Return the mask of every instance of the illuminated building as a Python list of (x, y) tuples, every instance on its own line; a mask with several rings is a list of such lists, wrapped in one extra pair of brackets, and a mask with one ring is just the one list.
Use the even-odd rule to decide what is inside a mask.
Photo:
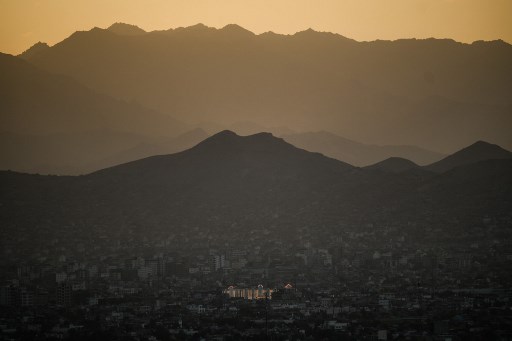
[(271, 299), (274, 289), (267, 288), (266, 290), (261, 284), (256, 288), (238, 288), (234, 286), (229, 286), (227, 289), (223, 290), (223, 293), (228, 295), (231, 298), (241, 298), (249, 300), (258, 299), (267, 299), (265, 298)]

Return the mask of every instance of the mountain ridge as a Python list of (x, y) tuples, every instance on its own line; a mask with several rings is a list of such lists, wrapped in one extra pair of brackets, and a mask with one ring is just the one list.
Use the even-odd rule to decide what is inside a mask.
[(434, 163), (423, 167), (427, 170), (437, 172), (445, 172), (454, 168), (491, 159), (505, 159), (512, 158), (512, 152), (509, 151), (495, 144), (493, 144), (480, 140)]
[(407, 159), (399, 157), (391, 157), (386, 159), (375, 164), (364, 167), (367, 169), (378, 170), (392, 172), (397, 173), (401, 173), (406, 171), (421, 168), (417, 164)]
[[(463, 45), (484, 44), (498, 44), (512, 48), (512, 44), (502, 39), (484, 40), (477, 40), (470, 42), (464, 42), (449, 38), (436, 38), (432, 37), (422, 38), (408, 38), (386, 39), (363, 40), (359, 41), (347, 37), (342, 34), (334, 32), (316, 30), (311, 27), (291, 33), (280, 33), (270, 30), (257, 34), (235, 23), (230, 23), (218, 28), (200, 23), (188, 26), (177, 27), (160, 30), (153, 30), (147, 31), (143, 29), (135, 24), (131, 24), (124, 22), (116, 22), (105, 28), (95, 27), (89, 30), (99, 29), (100, 30), (115, 30), (118, 28), (127, 28), (135, 32), (148, 33), (157, 33), (165, 31), (169, 31), (199, 28), (209, 29), (218, 31), (235, 28), (237, 30), (242, 30), (250, 33), (255, 36), (264, 35), (269, 33), (280, 36), (291, 36), (304, 33), (315, 33), (331, 35), (343, 38), (348, 40), (362, 43), (387, 42), (405, 42), (410, 41), (414, 42), (421, 41), (427, 41), (452, 42)], [(86, 30), (78, 32), (88, 32)]]
[(402, 157), (406, 159), (410, 159), (414, 162), (424, 165), (432, 163), (446, 156), (446, 155), (415, 146), (387, 145), (373, 145), (357, 142), (326, 131), (319, 131), (317, 132), (307, 132), (282, 135), (284, 139), (301, 148), (315, 152), (320, 152), (327, 156), (335, 158), (353, 165), (362, 167), (371, 165), (384, 160), (390, 157)]
[(117, 34), (124, 35), (139, 35), (146, 34), (147, 32), (139, 27), (135, 25), (125, 24), (127, 23), (116, 22), (106, 29)]
[[(177, 113), (179, 119), (193, 125), (203, 121), (232, 122), (252, 120), (263, 126), (287, 126), (296, 131), (328, 129), (339, 135), (373, 144), (404, 144), (430, 148), (445, 153), (478, 138), (495, 141), (508, 148), (512, 148), (508, 132), (512, 125), (509, 113), (512, 103), (506, 89), (512, 87), (510, 62), (512, 51), (511, 47), (501, 43), (479, 44), (462, 44), (434, 39), (367, 42), (356, 42), (335, 34), (308, 31), (294, 35), (255, 35), (237, 26), (216, 29), (201, 26), (191, 35), (191, 27), (150, 33), (137, 36), (123, 36), (101, 29), (78, 33), (47, 49), (27, 58), (32, 63), (50, 72), (69, 75), (91, 88), (115, 98), (134, 99), (146, 107), (165, 113)], [(437, 128), (437, 137), (434, 141), (427, 132)], [(455, 130), (465, 133), (454, 136)], [(239, 32), (232, 36), (229, 31)]]
[[(138, 103), (115, 99), (84, 86), (69, 76), (52, 74), (39, 68), (20, 58), (0, 53), (0, 123), (2, 130), (0, 134), (2, 157), (0, 161), (0, 167), (12, 169), (50, 173), (70, 172), (72, 174), (81, 173), (88, 168), (83, 165), (122, 149), (126, 149), (145, 139), (141, 135), (151, 136), (179, 134), (182, 130), (186, 130), (186, 125), (168, 116), (142, 106)], [(133, 136), (132, 141), (127, 136)]]

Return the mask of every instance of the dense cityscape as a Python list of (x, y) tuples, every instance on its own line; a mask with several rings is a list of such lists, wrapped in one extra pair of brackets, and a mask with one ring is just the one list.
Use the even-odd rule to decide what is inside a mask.
[(336, 226), (314, 235), (308, 227), (299, 228), (296, 234), (287, 238), (276, 237), (267, 229), (247, 231), (233, 230), (225, 234), (209, 234), (197, 228), (166, 236), (150, 234), (141, 240), (129, 239), (118, 241), (104, 238), (94, 243), (57, 239), (50, 245), (34, 249), (29, 262), (14, 258), (15, 250), (3, 244), (0, 334), (2, 339), (144, 340), (203, 339), (262, 339), (283, 340), (292, 339), (431, 340), (508, 339), (512, 337), (511, 283), (512, 261), (510, 227), (512, 217), (509, 213), (498, 217), (482, 217), (481, 223), (468, 226), (462, 221), (451, 223), (449, 235), (444, 226), (434, 227), (422, 222), (382, 222), (365, 226)]

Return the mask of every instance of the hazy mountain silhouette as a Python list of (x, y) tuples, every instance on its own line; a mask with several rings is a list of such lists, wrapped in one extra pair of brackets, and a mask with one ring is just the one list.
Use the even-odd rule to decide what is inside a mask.
[(51, 74), (39, 69), (19, 58), (0, 53), (0, 121), (1, 131), (0, 135), (2, 154), (0, 165), (1, 169), (13, 169), (21, 171), (64, 174), (77, 174), (92, 171), (90, 164), (100, 159), (133, 147), (145, 141), (163, 136), (172, 136), (184, 131), (186, 126), (170, 117), (146, 108), (134, 102), (130, 103), (114, 99), (89, 89), (68, 77)]
[(411, 160), (419, 164), (429, 164), (442, 158), (445, 155), (414, 146), (385, 146), (369, 145), (353, 141), (325, 131), (317, 132), (298, 133), (281, 136), (287, 141), (298, 147), (314, 152), (319, 152), (327, 156), (332, 157), (356, 166), (364, 166), (371, 165), (391, 157), (400, 157)]
[(0, 133), (0, 169), (8, 169), (30, 173), (75, 175), (88, 173), (101, 168), (98, 162), (102, 160), (129, 148), (133, 148), (138, 145), (150, 141), (148, 137), (131, 133), (102, 130), (100, 131), (65, 133), (57, 133), (38, 135), (16, 134), (4, 132)]
[(138, 28), (116, 23), (112, 28), (77, 32), (54, 46), (23, 56), (32, 63), (48, 71), (69, 75), (96, 90), (117, 98), (137, 101), (146, 106), (195, 124), (205, 121), (224, 122), (251, 121), (263, 126), (285, 126), (297, 131), (328, 130), (345, 137), (373, 144), (414, 145), (447, 153), (479, 139), (491, 140), (512, 149), (512, 140), (510, 136), (512, 103), (509, 91), (512, 86), (512, 47), (501, 41), (466, 43), (437, 39), (357, 42), (339, 35), (308, 30), (291, 35), (268, 33), (256, 35), (236, 25), (229, 25), (221, 29), (209, 28), (203, 25), (144, 33)]
[(453, 154), (446, 157), (439, 161), (424, 167), (425, 169), (436, 172), (445, 172), (451, 169), (485, 160), (496, 159), (507, 159), (512, 158), (512, 152), (504, 149), (497, 145), (488, 143), (484, 141), (477, 141), (477, 142)]
[(46, 50), (50, 48), (48, 44), (42, 42), (38, 42), (25, 51), (19, 56), (24, 59), (29, 59), (33, 57), (36, 54)]
[(146, 33), (145, 31), (138, 27), (137, 26), (123, 23), (115, 23), (109, 27), (108, 30), (114, 33), (121, 35), (142, 35)]
[(125, 132), (155, 135), (159, 134), (164, 135), (180, 132), (184, 125), (170, 117), (145, 108), (138, 104), (116, 100), (87, 88), (68, 77), (55, 75), (42, 71), (19, 58), (4, 54), (0, 54), (0, 69), (2, 76), (0, 83), (1, 99), (0, 106), (2, 130), (20, 134), (73, 133), (98, 130), (113, 130)]
[[(460, 167), (442, 174), (419, 177), (408, 173), (377, 172), (353, 167), (343, 162), (297, 148), (267, 133), (243, 137), (229, 131), (223, 131), (180, 153), (150, 157), (99, 171), (85, 176), (73, 177), (39, 176), (0, 171), (0, 217), (6, 228), (2, 230), (3, 236), (16, 239), (19, 234), (28, 232), (11, 226), (30, 226), (31, 238), (20, 239), (27, 243), (48, 241), (62, 233), (62, 225), (70, 228), (64, 232), (76, 235), (86, 234), (93, 237), (100, 233), (125, 238), (128, 232), (146, 235), (160, 233), (165, 236), (172, 232), (197, 233), (188, 227), (194, 226), (215, 233), (228, 233), (236, 228), (248, 232), (264, 227), (273, 233), (293, 238), (293, 233), (297, 228), (306, 227), (313, 233), (322, 229), (333, 230), (354, 225), (360, 230), (366, 221), (378, 221), (392, 215), (395, 221), (446, 221), (446, 217), (480, 221), (483, 215), (495, 212), (510, 212), (512, 200), (512, 159), (488, 160)], [(44, 228), (35, 227), (32, 221), (45, 221)]]
[[(478, 141), (473, 144), (458, 151), (438, 161), (426, 166), (421, 167), (422, 170), (439, 173), (447, 172), (459, 167), (478, 163), (484, 161), (490, 161), (497, 159), (512, 159), (512, 152), (506, 150), (497, 145), (488, 143), (484, 141)], [(365, 167), (365, 169), (380, 170), (390, 172), (400, 173), (405, 171), (414, 170), (419, 171), (420, 166), (407, 159), (398, 157), (392, 157), (375, 164)]]
[(273, 127), (265, 126), (249, 121), (238, 121), (229, 125), (225, 130), (230, 130), (235, 132), (241, 135), (249, 135), (256, 134), (263, 131), (270, 132), (276, 136), (281, 136), (281, 135), (293, 133), (293, 132), (290, 128), (283, 126), (277, 127)]
[(397, 157), (392, 157), (372, 165), (364, 167), (368, 169), (379, 170), (390, 172), (399, 173), (410, 170), (419, 168), (419, 166), (413, 162), (409, 160), (403, 158)]
[(109, 167), (152, 156), (164, 154), (170, 154), (179, 152), (190, 148), (207, 138), (209, 135), (202, 129), (197, 128), (174, 137), (167, 137), (140, 142), (139, 144), (131, 148), (114, 153), (111, 155), (96, 162), (89, 167), (90, 171), (98, 170), (104, 168)]
[(106, 130), (71, 134), (60, 133), (41, 135), (22, 135), (3, 132), (0, 136), (0, 169), (32, 173), (68, 175), (86, 174), (104, 168), (154, 155), (174, 153), (190, 148), (208, 136), (205, 132), (200, 129), (196, 129), (177, 136), (161, 137), (152, 138), (147, 136)]
[[(120, 165), (93, 173), (94, 174), (107, 174), (117, 176), (126, 174), (139, 176), (141, 174), (158, 179), (159, 177), (152, 173), (166, 174), (175, 169), (175, 163), (179, 163), (183, 167), (184, 165), (191, 166), (187, 171), (188, 175), (198, 172), (207, 174), (214, 166), (221, 169), (223, 173), (239, 172), (243, 168), (242, 177), (249, 176), (258, 177), (258, 167), (263, 167), (271, 172), (284, 172), (290, 174), (311, 171), (328, 170), (337, 173), (355, 169), (355, 167), (343, 162), (325, 157), (317, 153), (311, 153), (295, 147), (282, 139), (274, 137), (271, 133), (262, 133), (246, 136), (240, 136), (230, 130), (224, 130), (204, 140), (191, 149), (178, 154), (154, 156)], [(239, 175), (232, 177), (226, 179), (233, 182)], [(229, 169), (232, 164), (237, 165), (231, 170)], [(298, 170), (293, 170), (296, 166)]]

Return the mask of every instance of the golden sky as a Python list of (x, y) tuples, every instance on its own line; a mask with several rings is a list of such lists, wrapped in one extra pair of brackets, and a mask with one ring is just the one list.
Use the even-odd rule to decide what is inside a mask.
[(512, 43), (512, 0), (286, 0), (260, 1), (244, 0), (0, 0), (0, 52), (18, 54), (39, 41), (55, 44), (78, 30), (88, 30), (95, 26), (105, 28), (115, 22), (124, 22), (136, 25), (146, 30), (165, 29), (193, 25), (199, 23), (219, 28), (231, 23), (236, 23), (256, 33), (271, 31), (278, 33), (291, 34), (311, 27), (316, 30), (335, 32), (357, 40), (365, 40), (409, 38), (450, 38), (463, 42), (500, 39)]

